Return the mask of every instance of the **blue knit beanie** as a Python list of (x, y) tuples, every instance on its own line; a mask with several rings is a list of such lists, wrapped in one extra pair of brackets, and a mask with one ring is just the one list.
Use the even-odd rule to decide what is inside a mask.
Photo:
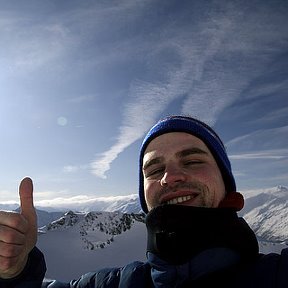
[(221, 172), (225, 186), (226, 192), (236, 192), (236, 185), (234, 177), (232, 173), (231, 165), (227, 155), (226, 150), (222, 141), (213, 129), (203, 122), (191, 117), (183, 116), (170, 116), (162, 120), (161, 120), (150, 129), (143, 141), (141, 147), (140, 151), (139, 166), (139, 194), (140, 202), (142, 209), (145, 213), (149, 213), (145, 199), (144, 190), (144, 182), (142, 169), (143, 163), (143, 157), (146, 149), (149, 143), (155, 138), (163, 134), (171, 132), (185, 132), (193, 135), (200, 139), (204, 142), (211, 152), (216, 161), (219, 168)]

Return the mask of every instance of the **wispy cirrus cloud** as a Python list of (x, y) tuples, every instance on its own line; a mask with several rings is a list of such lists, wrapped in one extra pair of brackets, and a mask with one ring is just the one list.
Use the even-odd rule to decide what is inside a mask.
[[(123, 114), (123, 118), (122, 125), (119, 129), (119, 135), (115, 144), (108, 150), (97, 157), (91, 164), (91, 170), (93, 174), (101, 178), (106, 178), (105, 174), (110, 168), (111, 164), (118, 156), (122, 151), (137, 140), (141, 138), (146, 131), (157, 121), (159, 116), (168, 106), (172, 102), (180, 98), (192, 99), (193, 105), (193, 109), (186, 109), (189, 105), (188, 100), (182, 109), (181, 113), (193, 115), (207, 120), (209, 114), (209, 118), (215, 120), (213, 112), (218, 110), (220, 103), (222, 109), (228, 105), (231, 101), (223, 98), (213, 101), (213, 106), (214, 110), (210, 109), (211, 105), (204, 105), (210, 102), (210, 95), (203, 93), (191, 96), (191, 91), (194, 82), (191, 76), (193, 73), (194, 67), (185, 51), (181, 47), (177, 47), (176, 54), (180, 55), (181, 62), (178, 65), (178, 69), (172, 68), (161, 72), (165, 75), (165, 81), (161, 82), (150, 82), (138, 80), (132, 81), (129, 91), (129, 96), (130, 100), (126, 105)], [(194, 104), (196, 100), (200, 103), (205, 103), (201, 107)], [(165, 68), (169, 67), (169, 59), (165, 65)], [(170, 48), (176, 49), (174, 43)]]
[(175, 95), (171, 93), (167, 86), (163, 85), (161, 86), (150, 83), (137, 81), (137, 83), (133, 83), (130, 92), (133, 96), (133, 101), (127, 104), (124, 113), (123, 125), (119, 129), (119, 135), (115, 144), (108, 150), (97, 157), (91, 164), (91, 169), (93, 174), (101, 178), (106, 178), (105, 174), (110, 168), (111, 163), (113, 162), (122, 151), (137, 140), (141, 138), (145, 132), (154, 122), (158, 114), (159, 115), (163, 108), (167, 106)]
[[(254, 14), (250, 11), (252, 17), (236, 12), (239, 7), (234, 2), (229, 5), (225, 2), (222, 6), (224, 12), (220, 13), (211, 11), (209, 17), (204, 18), (197, 23), (197, 29), (194, 29), (192, 20), (181, 28), (168, 25), (163, 37), (148, 40), (146, 44), (141, 41), (141, 50), (147, 53), (146, 60), (149, 60), (148, 75), (151, 74), (150, 81), (132, 80), (130, 86), (128, 103), (123, 112), (123, 119), (116, 142), (112, 147), (94, 159), (91, 164), (91, 172), (99, 177), (106, 178), (105, 173), (111, 168), (111, 164), (123, 150), (141, 137), (174, 100), (183, 101), (179, 113), (193, 115), (213, 125), (224, 110), (238, 99), (249, 84), (252, 79), (261, 75), (263, 69), (275, 55), (278, 50), (274, 46), (271, 23), (265, 20), (262, 14)], [(254, 41), (255, 33), (251, 27), (253, 17), (256, 17), (267, 30), (262, 35), (258, 35), (258, 42)], [(260, 55), (264, 49), (266, 57), (264, 61), (255, 56), (258, 50)], [(277, 90), (281, 86), (275, 84), (268, 87), (270, 92)], [(234, 60), (234, 66), (231, 67), (228, 60), (232, 56)], [(134, 38), (131, 47), (138, 47)], [(262, 12), (269, 11), (268, 5)], [(157, 26), (153, 32), (157, 35)], [(247, 21), (243, 22), (243, 16)]]
[[(0, 51), (0, 56), (3, 60), (2, 64), (7, 68), (6, 71), (9, 75), (23, 75), (26, 73), (30, 73), (44, 67), (49, 68), (53, 63), (55, 71), (63, 61), (66, 49), (70, 45), (72, 45), (73, 40), (67, 28), (60, 24), (48, 23), (40, 23), (32, 20), (30, 16), (21, 15), (2, 11), (2, 14), (0, 11), (0, 17), (5, 16), (5, 29), (1, 29), (2, 40), (6, 42), (5, 46), (5, 50)], [(11, 33), (13, 33), (14, 37), (11, 37)]]
[(288, 149), (275, 149), (277, 150), (272, 150), (260, 151), (248, 153), (233, 154), (229, 156), (230, 159), (235, 160), (246, 160), (261, 159), (263, 160), (268, 159), (275, 160), (288, 159)]
[[(282, 147), (287, 147), (288, 143), (288, 137), (287, 139), (288, 130), (288, 126), (279, 127), (268, 129), (263, 129), (251, 132), (251, 133), (243, 135), (232, 140), (226, 143), (227, 148), (233, 153), (232, 151), (236, 151), (247, 152), (251, 153), (253, 150), (257, 155), (258, 151), (270, 151), (273, 153), (282, 153), (288, 150), (282, 149)], [(269, 153), (265, 152), (263, 155)]]
[(70, 174), (71, 173), (75, 173), (81, 170), (85, 170), (89, 168), (89, 165), (67, 165), (63, 167), (63, 172), (66, 173)]

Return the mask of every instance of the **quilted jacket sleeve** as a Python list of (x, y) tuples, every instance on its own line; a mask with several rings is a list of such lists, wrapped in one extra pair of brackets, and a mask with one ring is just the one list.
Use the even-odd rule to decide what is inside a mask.
[(113, 269), (102, 269), (97, 272), (93, 272), (85, 274), (77, 280), (73, 280), (69, 283), (65, 283), (55, 280), (44, 279), (41, 288), (96, 288), (100, 287), (103, 288), (107, 287), (111, 288), (115, 288), (119, 287), (119, 271), (118, 267)]
[(74, 280), (69, 283), (62, 283), (58, 281), (54, 280), (44, 280), (41, 288), (136, 288), (145, 288), (152, 287), (150, 278), (147, 274), (149, 265), (139, 262), (135, 261), (123, 267), (113, 268), (106, 268), (98, 270), (94, 272), (88, 273), (84, 275), (77, 280)]

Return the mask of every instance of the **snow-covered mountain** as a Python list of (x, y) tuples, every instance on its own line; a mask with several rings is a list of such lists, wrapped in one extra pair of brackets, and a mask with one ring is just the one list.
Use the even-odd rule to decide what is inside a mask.
[[(52, 200), (50, 206), (39, 205), (35, 204), (37, 214), (38, 218), (38, 227), (41, 227), (61, 217), (65, 212), (70, 211), (90, 212), (92, 211), (111, 212), (115, 212), (141, 214), (142, 212), (138, 198), (138, 194), (130, 194), (132, 195), (120, 196), (101, 197), (90, 199), (85, 199), (85, 197), (80, 200), (73, 199), (73, 201), (67, 201), (67, 204), (64, 200), (60, 205), (58, 200), (55, 204)], [(15, 203), (13, 204), (0, 204), (0, 210), (15, 211), (19, 212), (19, 205)]]
[(60, 211), (58, 212), (49, 212), (42, 210), (36, 209), (38, 225), (38, 227), (42, 227), (49, 224), (50, 223), (61, 217), (64, 213)]
[(68, 211), (62, 217), (39, 229), (37, 245), (44, 254), (48, 268), (46, 277), (66, 281), (79, 277), (83, 274), (99, 268), (124, 265), (134, 260), (145, 261), (146, 241), (146, 230), (144, 222), (144, 214), (130, 214), (118, 212), (78, 212)]
[(241, 212), (241, 214), (250, 225), (255, 232), (259, 240), (264, 240), (262, 241), (281, 243), (281, 242), (288, 243), (288, 191), (287, 187), (279, 186), (273, 188), (247, 192), (243, 193), (245, 200), (245, 204), (244, 208)]
[(102, 249), (114, 242), (115, 237), (131, 229), (135, 222), (144, 223), (145, 214), (130, 214), (118, 212), (87, 212), (89, 213), (80, 212), (76, 213), (72, 211), (68, 211), (60, 218), (38, 229), (39, 233), (41, 234), (53, 231), (61, 231), (66, 232), (70, 229), (77, 232), (81, 245), (83, 249), (91, 250)]

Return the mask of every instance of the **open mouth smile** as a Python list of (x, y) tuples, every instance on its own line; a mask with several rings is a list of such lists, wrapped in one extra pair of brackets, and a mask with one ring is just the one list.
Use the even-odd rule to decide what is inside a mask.
[(166, 202), (166, 204), (179, 204), (190, 200), (194, 198), (196, 198), (191, 196), (192, 195), (188, 195), (186, 196), (182, 196), (171, 199)]

